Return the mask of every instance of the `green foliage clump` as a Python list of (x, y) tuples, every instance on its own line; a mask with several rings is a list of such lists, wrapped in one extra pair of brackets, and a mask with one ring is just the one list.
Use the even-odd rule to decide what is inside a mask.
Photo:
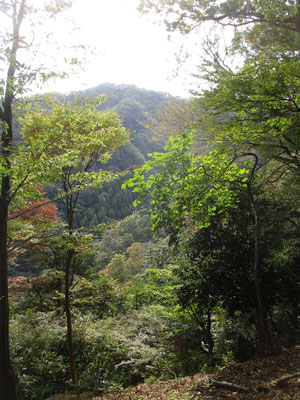
[(67, 357), (65, 343), (66, 330), (64, 321), (55, 319), (54, 313), (36, 313), (30, 312), (24, 315), (19, 315), (10, 323), (11, 337), (11, 349), (13, 362), (19, 377), (21, 393), (24, 399), (42, 400), (64, 387), (65, 383), (68, 379), (67, 368)]

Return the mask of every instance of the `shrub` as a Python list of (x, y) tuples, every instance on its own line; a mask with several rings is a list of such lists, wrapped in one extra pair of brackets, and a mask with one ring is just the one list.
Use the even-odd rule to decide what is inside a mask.
[(20, 382), (21, 395), (23, 399), (40, 400), (45, 399), (63, 385), (67, 379), (65, 339), (66, 332), (64, 323), (54, 318), (53, 313), (31, 313), (24, 315), (18, 315), (11, 323), (11, 349), (12, 359), (17, 371)]

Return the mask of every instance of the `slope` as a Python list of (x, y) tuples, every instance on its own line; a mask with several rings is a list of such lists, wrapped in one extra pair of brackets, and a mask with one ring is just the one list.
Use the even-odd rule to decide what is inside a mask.
[[(233, 399), (254, 400), (281, 400), (300, 399), (300, 346), (287, 349), (282, 349), (279, 354), (261, 358), (257, 358), (241, 363), (236, 363), (229, 366), (218, 372), (208, 372), (190, 377), (180, 378), (164, 382), (149, 384), (143, 384), (123, 390), (100, 394), (96, 394), (96, 392), (85, 393), (81, 395), (57, 395), (48, 400), (165, 400), (229, 400)], [(234, 386), (230, 389), (220, 387), (220, 382), (231, 382)], [(239, 386), (245, 387), (249, 392), (243, 391)], [(283, 377), (288, 377), (284, 382)]]

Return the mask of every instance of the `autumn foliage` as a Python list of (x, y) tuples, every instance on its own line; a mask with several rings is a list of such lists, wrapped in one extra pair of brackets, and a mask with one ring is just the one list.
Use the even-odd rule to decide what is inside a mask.
[(24, 297), (28, 291), (29, 290), (30, 290), (32, 285), (31, 284), (26, 277), (22, 276), (18, 276), (14, 277), (8, 277), (8, 290), (9, 298), (15, 300), (24, 298)]
[(59, 219), (56, 214), (57, 214), (57, 208), (55, 204), (48, 198), (44, 197), (45, 193), (42, 187), (36, 186), (35, 190), (37, 195), (41, 197), (41, 199), (37, 201), (31, 201), (25, 208), (24, 206), (10, 213), (10, 219), (17, 219), (23, 221), (28, 221), (33, 223), (41, 221), (47, 222), (48, 221), (58, 221)]

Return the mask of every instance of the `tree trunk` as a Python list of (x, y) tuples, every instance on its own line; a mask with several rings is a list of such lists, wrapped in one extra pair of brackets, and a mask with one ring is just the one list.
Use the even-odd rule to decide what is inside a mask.
[(8, 257), (7, 250), (8, 228), (8, 220), (9, 200), (11, 179), (9, 175), (11, 167), (10, 161), (12, 141), (12, 110), (10, 96), (6, 95), (1, 116), (2, 128), (1, 145), (2, 143), (1, 154), (7, 172), (2, 178), (1, 183), (0, 206), (0, 392), (2, 400), (14, 400), (18, 399), (17, 390), (17, 380), (10, 363), (9, 344), (9, 317), (8, 286), (7, 282), (8, 274)]
[(206, 323), (201, 320), (194, 309), (192, 305), (190, 308), (190, 311), (188, 307), (186, 308), (189, 314), (195, 319), (199, 326), (204, 336), (207, 347), (207, 350), (204, 350), (206, 354), (208, 354), (210, 358), (214, 355), (213, 350), (214, 346), (214, 342), (211, 329), (211, 309), (207, 310), (206, 317)]
[(211, 358), (213, 355), (214, 341), (212, 336), (211, 325), (211, 314), (210, 310), (208, 310), (207, 315), (207, 322), (205, 330), (206, 339), (208, 348), (208, 354)]
[(70, 273), (73, 259), (74, 251), (70, 249), (67, 254), (67, 258), (65, 268), (65, 309), (67, 324), (67, 343), (69, 363), (69, 375), (71, 380), (73, 384), (76, 384), (76, 376), (75, 361), (73, 347), (73, 340), (72, 319), (70, 307)]
[(259, 215), (251, 188), (251, 182), (247, 182), (247, 189), (250, 202), (255, 218), (255, 252), (254, 273), (255, 287), (256, 289), (257, 307), (256, 311), (257, 315), (257, 350), (258, 354), (263, 354), (272, 350), (272, 344), (269, 332), (267, 321), (267, 316), (264, 301), (262, 288), (261, 281), (261, 273), (260, 250), (260, 220)]
[(6, 171), (1, 180), (0, 207), (0, 390), (1, 400), (18, 400), (17, 378), (11, 366), (10, 360), (9, 341), (9, 314), (8, 291), (8, 285), (7, 281), (8, 275), (8, 255), (7, 251), (8, 229), (8, 216), (10, 197), (10, 190), (11, 180), (10, 176), (11, 164), (10, 160), (13, 136), (13, 130), (12, 105), (14, 98), (15, 89), (16, 57), (19, 47), (20, 33), (20, 29), (24, 16), (24, 12), (26, 4), (26, 0), (22, 0), (17, 6), (16, 2), (12, 2), (13, 8), (13, 13), (11, 17), (13, 26), (12, 35), (12, 44), (8, 61), (8, 66), (6, 82), (5, 93), (0, 109), (0, 118), (2, 126), (1, 145), (1, 155)]
[(11, 168), (11, 160), (13, 132), (12, 112), (13, 92), (12, 84), (14, 80), (15, 66), (15, 55), (18, 47), (16, 42), (14, 42), (12, 52), (12, 58), (8, 70), (6, 91), (4, 100), (2, 104), (1, 115), (2, 128), (1, 143), (1, 157), (6, 171), (1, 181), (0, 208), (0, 392), (2, 400), (14, 400), (18, 399), (17, 390), (17, 378), (13, 371), (10, 363), (9, 344), (9, 314), (8, 291), (8, 254), (7, 250), (8, 230), (8, 217), (10, 198), (10, 192), (11, 180), (10, 176)]
[(7, 235), (8, 197), (10, 179), (7, 176), (2, 179), (0, 201), (0, 388), (1, 400), (18, 400), (17, 387), (17, 380), (10, 363), (9, 346), (9, 317), (8, 294), (7, 278), (8, 274), (7, 251)]

